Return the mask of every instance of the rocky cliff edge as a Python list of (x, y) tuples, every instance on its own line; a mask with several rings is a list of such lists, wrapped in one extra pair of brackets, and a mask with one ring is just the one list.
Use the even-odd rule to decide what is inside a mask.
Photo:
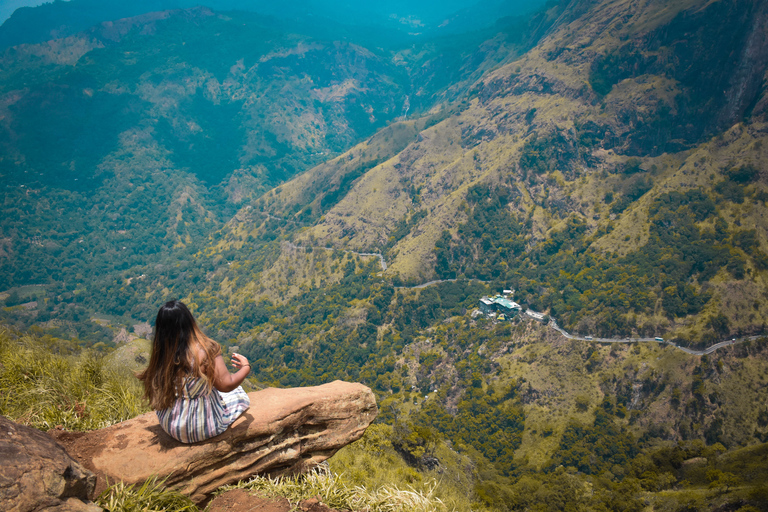
[(270, 388), (250, 393), (251, 406), (224, 434), (200, 443), (184, 444), (175, 441), (162, 430), (154, 411), (100, 430), (85, 432), (68, 432), (56, 430), (49, 432), (80, 464), (97, 475), (96, 496), (110, 483), (121, 481), (129, 484), (142, 482), (154, 475), (166, 480), (166, 486), (189, 496), (196, 502), (203, 502), (218, 488), (258, 474), (281, 475), (306, 470), (332, 456), (337, 450), (361, 437), (378, 412), (374, 396), (370, 389), (361, 384), (336, 381), (321, 386), (286, 389)]

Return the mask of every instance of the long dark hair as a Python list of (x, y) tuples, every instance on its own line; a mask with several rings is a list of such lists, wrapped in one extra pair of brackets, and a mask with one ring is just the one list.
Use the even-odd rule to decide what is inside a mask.
[(210, 391), (214, 376), (214, 360), (221, 352), (220, 346), (200, 331), (192, 314), (185, 304), (177, 300), (171, 300), (162, 306), (157, 314), (151, 355), (148, 367), (136, 376), (144, 383), (145, 395), (153, 409), (159, 410), (172, 406), (181, 389), (184, 379), (189, 376), (204, 378)]

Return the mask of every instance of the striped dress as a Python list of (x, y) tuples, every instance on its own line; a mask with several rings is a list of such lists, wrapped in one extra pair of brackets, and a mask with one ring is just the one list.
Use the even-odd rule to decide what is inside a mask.
[(213, 389), (207, 393), (204, 379), (199, 378), (187, 378), (184, 382), (181, 396), (177, 398), (173, 406), (169, 408), (156, 411), (160, 423), (163, 429), (175, 439), (183, 443), (192, 443), (202, 441), (223, 433), (250, 405), (248, 396), (239, 385), (235, 390), (226, 393)]

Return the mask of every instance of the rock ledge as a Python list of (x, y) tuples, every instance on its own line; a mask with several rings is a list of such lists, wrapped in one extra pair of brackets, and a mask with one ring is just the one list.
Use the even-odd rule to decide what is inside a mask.
[(104, 429), (81, 433), (54, 430), (49, 432), (79, 462), (97, 475), (96, 495), (106, 487), (106, 482), (140, 483), (154, 475), (166, 480), (166, 486), (178, 490), (198, 503), (205, 501), (219, 487), (260, 474), (279, 475), (304, 471), (332, 456), (337, 450), (361, 437), (378, 412), (374, 396), (370, 389), (361, 384), (336, 381), (321, 386), (285, 389), (270, 388), (250, 393), (251, 406), (225, 433), (200, 443), (181, 444), (162, 431), (154, 411)]

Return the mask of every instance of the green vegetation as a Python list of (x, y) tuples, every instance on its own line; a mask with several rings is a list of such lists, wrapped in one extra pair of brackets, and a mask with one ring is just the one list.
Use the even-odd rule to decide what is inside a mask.
[(153, 510), (171, 512), (198, 512), (198, 507), (187, 497), (175, 491), (166, 489), (163, 481), (158, 481), (154, 476), (141, 485), (126, 485), (122, 482), (115, 483), (107, 488), (96, 500), (96, 504), (110, 512), (128, 512)]
[[(637, 325), (635, 318), (640, 314), (653, 314), (659, 297), (667, 318), (674, 319), (698, 314), (711, 298), (704, 286), (723, 270), (737, 280), (744, 277), (747, 262), (759, 267), (766, 260), (750, 230), (729, 231), (712, 197), (701, 189), (692, 189), (683, 193), (674, 191), (660, 195), (650, 204), (650, 237), (646, 244), (624, 256), (596, 251), (590, 245), (601, 232), (589, 233), (584, 220), (574, 215), (567, 217), (564, 228), (551, 232), (546, 240), (525, 251), (532, 241), (526, 233), (531, 224), (530, 219), (516, 219), (507, 206), (515, 203), (516, 196), (506, 187), (475, 186), (467, 193), (468, 221), (458, 226), (456, 237), (446, 231), (436, 245), (436, 273), (443, 278), (459, 276), (495, 281), (498, 287), (515, 289), (523, 304), (538, 309), (549, 309), (552, 315), (568, 329), (580, 330), (589, 320), (597, 334), (608, 336), (639, 334), (643, 336), (655, 336), (658, 328), (655, 324)], [(677, 340), (683, 344), (704, 345), (728, 332), (722, 321), (718, 324), (710, 323), (714, 332), (700, 340)], [(623, 196), (635, 201), (638, 192), (632, 192)], [(702, 223), (708, 223), (714, 228), (700, 228)]]
[(616, 425), (610, 414), (612, 410), (612, 403), (608, 399), (602, 406), (595, 409), (595, 417), (593, 425), (583, 425), (573, 420), (568, 423), (562, 437), (558, 451), (553, 461), (554, 466), (561, 465), (575, 468), (586, 474), (601, 474), (616, 465), (625, 466), (636, 454), (636, 440), (624, 429)]
[[(559, 169), (566, 172), (573, 167), (573, 163), (578, 154), (571, 140), (558, 130), (550, 134), (540, 136), (536, 131), (526, 142), (521, 150), (519, 163), (523, 179), (528, 178), (528, 173), (532, 172), (537, 175), (544, 174), (554, 169)], [(532, 176), (528, 179), (532, 182), (534, 178)]]
[[(755, 443), (749, 418), (743, 417), (747, 446), (733, 445), (720, 413), (737, 405), (730, 396), (738, 368), (755, 363), (755, 375), (764, 374), (766, 343), (758, 343), (722, 357), (704, 357), (692, 372), (670, 369), (654, 348), (648, 353), (627, 347), (587, 346), (577, 343), (555, 346), (538, 341), (541, 335), (530, 331), (524, 321), (495, 325), (483, 320), (470, 329), (461, 317), (437, 325), (427, 340), (421, 338), (397, 350), (406, 361), (393, 364), (391, 375), (402, 380), (400, 391), (380, 391), (380, 417), (361, 440), (343, 449), (329, 461), (331, 472), (318, 472), (302, 478), (256, 479), (236, 485), (263, 494), (284, 496), (293, 502), (319, 495), (324, 503), (349, 508), (368, 506), (378, 510), (509, 510), (547, 506), (557, 510), (642, 510), (645, 499), (662, 508), (676, 510), (692, 498), (703, 511), (735, 502), (763, 509), (766, 443)], [(141, 403), (138, 383), (126, 369), (131, 352), (123, 347), (100, 358), (87, 351), (68, 355), (70, 344), (62, 340), (16, 337), (5, 331), (1, 338), (3, 415), (46, 429), (57, 423), (73, 429), (97, 428), (143, 411), (118, 411), (120, 403)], [(114, 485), (100, 497), (100, 504), (111, 510), (139, 510), (149, 507), (194, 510), (181, 496), (163, 491), (162, 482), (150, 481), (141, 486)], [(540, 393), (541, 379), (534, 367), (559, 372), (574, 365), (574, 371), (582, 375), (579, 364), (590, 364), (606, 397), (594, 408), (588, 395), (576, 394), (566, 400)], [(689, 440), (668, 441), (670, 424), (646, 424), (643, 417), (665, 402), (666, 395), (688, 405), (680, 420), (689, 417), (693, 420), (681, 434)], [(527, 441), (527, 450), (551, 437), (557, 443), (546, 462), (539, 467), (516, 455)], [(636, 408), (624, 391), (625, 381), (609, 378), (614, 374), (642, 382), (642, 408)], [(505, 354), (530, 367), (518, 378), (505, 373), (505, 358), (490, 359), (482, 354)], [(532, 404), (549, 412), (549, 426), (529, 426)], [(768, 425), (768, 411), (757, 412), (754, 432)], [(747, 403), (760, 393), (735, 390), (739, 400)], [(654, 365), (643, 374), (637, 374), (640, 360)], [(563, 404), (573, 415), (559, 416), (556, 412)], [(574, 380), (569, 383), (577, 388), (585, 384)], [(546, 358), (533, 355), (542, 350)], [(79, 389), (65, 388), (69, 382)], [(83, 388), (87, 396), (76, 394)]]
[[(501, 21), (490, 30), (430, 41), (411, 39), (403, 49), (366, 45), (376, 34), (343, 39), (330, 27), (311, 23), (289, 28), (252, 14), (210, 15), (199, 9), (84, 39), (10, 50), (2, 58), (0, 87), (6, 99), (0, 141), (4, 202), (0, 234), (0, 322), (31, 335), (0, 334), (0, 414), (40, 427), (95, 428), (143, 412), (138, 385), (113, 359), (132, 360), (115, 331), (152, 318), (162, 301), (178, 297), (189, 303), (208, 335), (248, 356), (260, 385), (313, 385), (339, 378), (364, 382), (374, 390), (380, 403), (379, 424), (330, 462), (334, 474), (250, 483), (293, 496), (322, 491), (351, 503), (364, 494), (378, 506), (409, 486), (457, 510), (766, 510), (765, 445), (768, 440), (765, 339), (726, 346), (708, 357), (694, 358), (664, 345), (571, 343), (525, 317), (502, 323), (472, 316), (478, 297), (511, 287), (522, 306), (545, 312), (571, 332), (596, 336), (662, 336), (684, 346), (701, 347), (733, 336), (765, 332), (768, 265), (763, 68), (746, 61), (762, 11), (747, 1), (649, 3), (638, 9), (621, 0), (605, 13), (624, 12), (620, 21), (593, 15), (594, 6), (562, 2), (529, 19)], [(135, 489), (113, 487), (109, 498), (135, 504), (162, 486), (151, 482)], [(383, 253), (389, 270), (355, 253)], [(546, 33), (548, 47), (522, 54)], [(451, 281), (410, 289), (435, 278)]]
[(74, 354), (71, 341), (46, 338), (38, 338), (27, 335), (17, 337), (7, 330), (1, 330), (0, 335), (0, 414), (19, 422), (45, 430), (60, 426), (70, 430), (90, 430), (104, 427), (136, 416), (148, 410), (143, 398), (143, 390), (131, 372), (123, 365), (111, 365), (104, 356), (87, 350)]
[(426, 490), (402, 489), (391, 483), (375, 489), (369, 489), (358, 486), (352, 488), (347, 485), (343, 476), (319, 468), (307, 474), (294, 477), (280, 477), (273, 479), (266, 477), (257, 477), (237, 485), (222, 487), (221, 492), (237, 488), (244, 489), (269, 497), (286, 497), (294, 507), (303, 500), (313, 497), (317, 497), (328, 506), (341, 510), (369, 510), (373, 512), (404, 512), (408, 511), (431, 512), (447, 509), (439, 499), (433, 496), (434, 487), (427, 486)]

